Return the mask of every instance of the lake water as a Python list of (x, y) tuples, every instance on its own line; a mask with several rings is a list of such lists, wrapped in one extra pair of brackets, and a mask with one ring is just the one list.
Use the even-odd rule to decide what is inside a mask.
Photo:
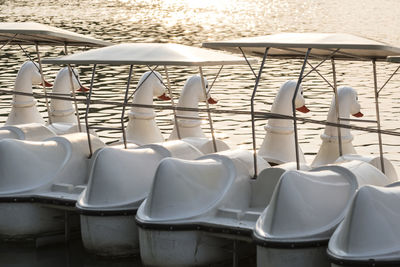
[[(173, 42), (200, 47), (203, 41), (221, 40), (269, 34), (277, 32), (341, 32), (355, 34), (391, 44), (400, 46), (400, 15), (400, 2), (396, 0), (343, 0), (333, 1), (311, 0), (298, 1), (292, 0), (139, 0), (24, 1), (0, 1), (0, 21), (33, 21), (43, 23), (114, 42)], [(211, 92), (219, 101), (216, 108), (238, 110), (250, 110), (249, 101), (254, 83), (254, 78), (247, 67), (225, 67)], [(58, 260), (66, 266), (97, 266), (111, 263), (100, 261), (91, 261), (83, 254), (81, 246), (77, 243), (78, 254), (65, 247), (40, 250), (0, 249), (0, 262), (6, 259), (7, 266), (25, 266), (10, 259), (26, 257), (33, 266), (43, 266), (49, 261), (49, 266)], [(359, 99), (365, 119), (375, 120), (372, 64), (367, 62), (337, 62), (338, 86), (351, 86), (358, 90)], [(275, 95), (281, 84), (288, 79), (297, 79), (301, 64), (299, 60), (271, 60), (267, 61), (265, 70), (256, 98), (256, 110), (269, 111)], [(128, 67), (116, 67), (100, 66), (95, 79), (93, 99), (105, 99), (122, 102), (128, 74)], [(248, 116), (233, 116), (213, 114), (217, 137), (223, 139), (233, 147), (251, 148), (251, 125)], [(303, 82), (305, 99), (311, 112), (300, 116), (321, 120), (326, 119), (333, 91), (314, 73)], [(400, 105), (400, 75), (396, 75), (380, 94), (382, 128), (399, 131)], [(0, 84), (1, 89), (13, 89), (14, 80), (19, 67), (28, 58), (16, 47), (6, 47), (1, 51)], [(314, 124), (299, 124), (300, 143), (308, 161), (312, 161), (321, 143), (320, 136), (324, 127)], [(90, 111), (90, 123), (110, 127), (119, 127), (121, 109), (113, 106), (93, 105)], [(378, 154), (378, 140), (376, 134), (354, 131), (354, 145), (360, 154)], [(170, 70), (173, 93), (177, 98), (186, 79), (198, 71), (194, 68), (175, 68)], [(385, 156), (394, 162), (396, 169), (400, 167), (400, 154), (399, 137), (383, 135)], [(172, 111), (164, 110), (157, 113), (157, 122), (166, 139), (172, 129)], [(382, 85), (398, 65), (378, 62), (378, 84)], [(4, 123), (10, 110), (11, 95), (0, 95), (0, 125)], [(109, 143), (120, 139), (121, 133), (116, 130), (99, 132), (100, 137)], [(265, 132), (263, 126), (267, 122), (259, 119), (256, 123), (257, 144), (260, 145)], [(56, 56), (62, 54), (62, 48), (43, 47), (43, 56)], [(91, 67), (80, 68), (81, 79), (84, 85), (89, 85)], [(58, 66), (45, 66), (45, 76), (52, 82), (58, 70)], [(331, 80), (330, 62), (321, 66), (320, 71)], [(132, 85), (136, 84), (140, 76), (147, 69), (138, 67), (134, 69), (135, 74)], [(218, 68), (205, 68), (205, 75), (211, 82)], [(46, 118), (44, 101), (39, 99), (40, 110)], [(131, 260), (120, 264), (139, 265), (139, 260)], [(26, 46), (26, 50), (34, 57), (34, 47)], [(83, 113), (84, 104), (79, 106)], [(69, 49), (73, 52), (79, 49)], [(208, 131), (205, 123), (204, 130)]]

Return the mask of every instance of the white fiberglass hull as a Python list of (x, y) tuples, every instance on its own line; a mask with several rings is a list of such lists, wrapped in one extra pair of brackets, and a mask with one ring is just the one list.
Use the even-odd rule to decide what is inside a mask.
[(326, 252), (327, 247), (325, 246), (305, 248), (270, 248), (259, 246), (257, 246), (257, 267), (330, 267), (330, 262), (328, 259)]
[(139, 250), (139, 243), (138, 230), (134, 219), (134, 215), (120, 216), (103, 216), (81, 215), (81, 229), (82, 239), (84, 246), (89, 252), (100, 256), (115, 257), (125, 257), (138, 254)]
[(145, 229), (139, 228), (140, 252), (142, 261), (145, 266), (202, 266), (224, 261), (228, 260), (232, 258), (232, 253), (228, 250), (232, 242), (233, 241), (225, 239), (207, 235), (202, 232), (196, 231), (178, 231), (156, 230)]
[(39, 237), (49, 235), (63, 233), (65, 225), (64, 222), (64, 211), (43, 207), (35, 203), (12, 203), (6, 202), (4, 203), (0, 203), (0, 238), (5, 241), (15, 241), (34, 240)]

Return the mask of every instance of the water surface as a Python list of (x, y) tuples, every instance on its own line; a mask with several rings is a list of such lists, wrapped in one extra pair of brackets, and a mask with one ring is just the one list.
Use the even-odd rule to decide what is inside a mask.
[[(400, 17), (398, 13), (400, 2), (395, 0), (340, 0), (334, 1), (312, 0), (171, 0), (167, 1), (135, 0), (74, 0), (28, 1), (0, 1), (0, 21), (33, 21), (48, 24), (117, 43), (124, 42), (173, 42), (200, 47), (202, 42), (268, 34), (278, 32), (342, 32), (355, 34), (400, 46)], [(224, 68), (212, 91), (213, 96), (219, 99), (216, 109), (249, 110), (249, 102), (255, 78), (246, 66)], [(339, 86), (351, 86), (358, 90), (360, 103), (366, 119), (375, 120), (372, 65), (368, 62), (341, 62), (336, 65)], [(288, 79), (297, 79), (301, 64), (299, 60), (271, 60), (267, 62), (256, 98), (256, 110), (269, 111), (275, 95), (280, 85)], [(117, 67), (99, 66), (95, 81), (94, 99), (106, 99), (122, 102), (128, 74), (128, 66)], [(232, 116), (214, 114), (213, 119), (218, 137), (223, 139), (233, 147), (251, 148), (251, 125), (248, 116)], [(326, 118), (333, 91), (314, 73), (304, 81), (305, 97), (311, 112), (300, 116), (322, 120)], [(400, 79), (397, 74), (381, 93), (382, 125), (384, 129), (399, 130), (400, 107), (398, 90)], [(18, 48), (6, 46), (1, 52), (0, 66), (0, 89), (13, 89), (14, 80), (19, 67), (27, 58)], [(311, 124), (299, 124), (299, 136), (301, 145), (308, 161), (312, 162), (321, 142), (319, 137), (324, 126)], [(119, 127), (121, 109), (115, 106), (93, 105), (90, 110), (90, 123), (104, 126)], [(52, 253), (53, 258), (42, 257), (41, 251), (32, 250), (29, 258), (39, 266), (45, 266), (44, 261), (59, 260), (66, 266), (74, 266), (76, 258), (85, 263), (86, 256), (56, 249)], [(376, 134), (366, 133), (356, 131), (353, 143), (360, 154), (378, 154), (378, 140)], [(186, 79), (199, 71), (195, 68), (180, 68), (169, 69), (173, 92), (177, 98)], [(400, 165), (399, 137), (383, 136), (385, 156), (392, 160), (398, 169)], [(172, 129), (172, 111), (165, 110), (157, 112), (157, 122), (166, 139)], [(378, 62), (378, 82), (381, 86), (397, 65)], [(11, 95), (0, 95), (0, 125), (4, 123), (10, 110)], [(107, 143), (120, 140), (121, 134), (118, 130), (98, 132)], [(21, 258), (18, 250), (0, 251), (3, 257), (8, 258), (7, 265), (13, 267), (13, 259)], [(257, 143), (259, 146), (265, 133), (263, 127), (267, 122), (259, 119), (256, 123)], [(62, 55), (62, 48), (42, 47), (43, 57)], [(80, 67), (80, 74), (83, 84), (89, 85), (91, 67)], [(45, 66), (46, 79), (53, 80), (59, 68), (55, 66)], [(142, 67), (134, 67), (133, 88), (142, 73), (148, 69)], [(332, 82), (330, 62), (319, 69)], [(205, 68), (205, 75), (211, 81), (219, 68)], [(39, 99), (40, 110), (46, 118), (44, 101)], [(25, 46), (26, 50), (34, 57), (34, 47)], [(81, 114), (85, 107), (80, 103)], [(35, 92), (40, 92), (40, 88), (35, 88)], [(204, 131), (209, 132), (205, 124)], [(74, 52), (80, 49), (69, 49)], [(138, 263), (132, 260), (129, 264)]]

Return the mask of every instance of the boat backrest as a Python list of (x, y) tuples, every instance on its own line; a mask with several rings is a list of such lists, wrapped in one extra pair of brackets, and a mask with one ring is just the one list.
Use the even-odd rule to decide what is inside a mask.
[(184, 160), (173, 158), (167, 158), (162, 160), (159, 165), (156, 172), (152, 188), (145, 204), (143, 211), (147, 217), (159, 220), (168, 220), (188, 218), (204, 214), (212, 210), (222, 200), (230, 186), (234, 182), (236, 175), (236, 171), (234, 163), (225, 157), (214, 155), (213, 159)]
[(326, 166), (310, 171), (286, 171), (281, 177), (275, 189), (269, 205), (257, 222), (258, 234), (267, 236), (271, 238), (286, 239), (284, 238), (294, 239), (309, 238), (315, 235), (323, 235), (327, 233), (331, 233), (343, 218), (346, 209), (357, 188), (357, 182), (355, 176), (351, 172), (344, 168), (339, 166)]
[(56, 136), (56, 133), (55, 133), (44, 125), (37, 123), (32, 123), (28, 124), (12, 125), (1, 127), (0, 130), (0, 140), (6, 138), (24, 140), (36, 141), (40, 141)]
[[(335, 163), (342, 163), (351, 161), (356, 160), (363, 161), (370, 164), (379, 170), (382, 170), (381, 165), (381, 161), (379, 156), (367, 156), (355, 154), (347, 154), (338, 158)], [(398, 180), (397, 172), (396, 172), (395, 168), (391, 162), (391, 161), (384, 157), (383, 159), (384, 169), (384, 174), (388, 177), (391, 182), (394, 182)]]
[(101, 206), (103, 209), (107, 207), (114, 207), (130, 205), (136, 205), (146, 197), (151, 187), (156, 169), (159, 163), (164, 158), (172, 155), (166, 150), (162, 151), (158, 151), (151, 148), (121, 149), (123, 148), (106, 147), (97, 151), (93, 156), (90, 168), (88, 186), (83, 196), (80, 201), (80, 206), (91, 207)]
[(252, 182), (252, 190), (250, 207), (255, 207), (253, 208), (262, 207), (266, 208), (270, 201), (275, 188), (281, 176), (286, 170), (279, 168), (266, 168), (258, 175), (257, 179)]
[(348, 259), (359, 259), (367, 261), (372, 261), (369, 259), (383, 259), (390, 262), (390, 259), (398, 259), (400, 232), (400, 226), (399, 222), (400, 216), (400, 187), (383, 187), (366, 185), (360, 188), (354, 198), (350, 206), (346, 217), (336, 230), (332, 236), (328, 246), (329, 253), (337, 257)]
[[(194, 146), (198, 149), (204, 154), (216, 153), (215, 152), (214, 147), (212, 139), (195, 137), (187, 137), (182, 139), (182, 141), (184, 141)], [(225, 151), (230, 149), (228, 145), (223, 141), (222, 140), (216, 139), (216, 143), (217, 151)]]
[(162, 143), (154, 144), (150, 144), (142, 146), (140, 147), (145, 148), (151, 148), (160, 151), (167, 151), (169, 152), (171, 157), (183, 159), (188, 159), (190, 160), (195, 159), (203, 155), (204, 154), (197, 149), (197, 148), (190, 144), (181, 140), (174, 140), (170, 141), (167, 141)]
[[(24, 141), (9, 139), (0, 141), (0, 194), (4, 195), (11, 194), (17, 194), (35, 192), (42, 190), (50, 190), (52, 185), (62, 183), (74, 185), (78, 185), (86, 183), (87, 175), (88, 157), (87, 134), (76, 134), (72, 136), (54, 137), (44, 141)], [(92, 137), (92, 145), (95, 150), (105, 144), (95, 137)]]
[(356, 177), (358, 182), (358, 186), (360, 187), (364, 185), (371, 185), (384, 186), (396, 181), (388, 177), (375, 167), (369, 163), (365, 161), (357, 160), (350, 160), (336, 164), (341, 166), (351, 171)]

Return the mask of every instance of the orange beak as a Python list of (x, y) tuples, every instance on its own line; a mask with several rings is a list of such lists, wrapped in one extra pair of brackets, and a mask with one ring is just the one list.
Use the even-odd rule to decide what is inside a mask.
[(355, 114), (352, 114), (353, 116), (359, 118), (359, 117), (363, 117), (364, 114), (360, 112), (359, 112)]
[(163, 100), (171, 100), (171, 98), (170, 97), (165, 94), (167, 93), (165, 93), (160, 96), (158, 96), (158, 99)]
[(219, 102), (211, 97), (210, 96), (207, 100), (208, 103), (211, 104), (216, 104)]
[(90, 89), (86, 87), (82, 86), (80, 86), (82, 87), (77, 90), (79, 92), (86, 92), (90, 91)]
[(308, 113), (310, 110), (304, 105), (301, 107), (295, 109), (298, 111), (304, 113)]
[[(51, 87), (54, 86), (50, 83), (44, 80), (44, 86), (47, 87)], [(43, 86), (43, 82), (39, 84), (41, 85), (42, 86)]]

